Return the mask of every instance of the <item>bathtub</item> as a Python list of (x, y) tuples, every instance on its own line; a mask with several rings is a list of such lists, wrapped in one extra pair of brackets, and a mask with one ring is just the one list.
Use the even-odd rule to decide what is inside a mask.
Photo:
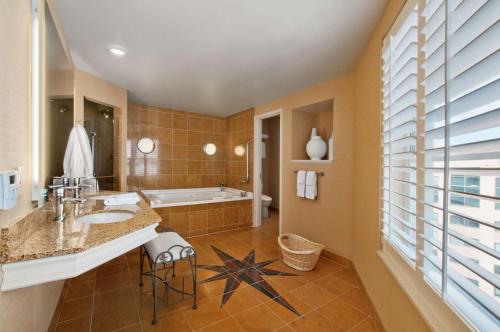
[[(203, 204), (218, 203), (237, 201), (252, 200), (253, 196), (252, 192), (246, 192), (236, 189), (224, 187), (224, 191), (221, 191), (221, 187), (210, 187), (208, 188), (171, 189), (167, 190), (143, 190), (142, 192), (147, 198), (151, 207), (156, 208), (182, 206)], [(242, 193), (246, 193), (246, 196), (242, 196)]]

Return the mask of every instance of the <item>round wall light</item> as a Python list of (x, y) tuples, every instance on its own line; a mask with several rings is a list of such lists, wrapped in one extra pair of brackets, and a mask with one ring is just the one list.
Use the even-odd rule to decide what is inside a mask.
[(203, 150), (205, 154), (209, 156), (213, 156), (216, 152), (217, 149), (215, 144), (211, 143), (208, 143), (204, 145)]
[(108, 49), (113, 55), (120, 56), (124, 56), (128, 51), (127, 49), (119, 45), (110, 44), (109, 46), (108, 44)]
[(142, 137), (144, 138), (139, 139), (137, 143), (137, 147), (139, 151), (145, 154), (149, 154), (153, 152), (155, 149), (155, 145), (154, 141), (150, 138), (146, 137)]
[(234, 153), (238, 156), (243, 156), (245, 153), (245, 148), (241, 145), (236, 145), (234, 149)]

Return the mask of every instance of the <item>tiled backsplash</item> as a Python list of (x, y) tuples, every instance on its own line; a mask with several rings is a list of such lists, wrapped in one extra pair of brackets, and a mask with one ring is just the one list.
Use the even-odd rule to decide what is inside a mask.
[[(135, 104), (128, 104), (127, 179), (128, 190), (193, 188), (217, 186), (223, 181), (230, 187), (251, 190), (251, 184), (242, 184), (239, 180), (245, 176), (245, 156), (237, 157), (234, 153), (234, 146), (239, 145), (244, 145), (246, 140), (253, 137), (253, 109), (241, 112), (225, 118)], [(150, 154), (146, 155), (138, 151), (136, 146), (137, 140), (142, 137), (149, 137), (155, 141), (156, 147), (155, 151)], [(203, 146), (207, 143), (216, 143), (217, 151), (214, 156), (208, 156), (203, 151)]]

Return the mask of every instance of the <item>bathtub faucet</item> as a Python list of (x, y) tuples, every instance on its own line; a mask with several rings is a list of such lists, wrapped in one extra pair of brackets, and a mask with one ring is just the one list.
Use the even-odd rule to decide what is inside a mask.
[(219, 185), (219, 186), (221, 190), (221, 192), (224, 192), (225, 190), (225, 185), (224, 180), (222, 180)]

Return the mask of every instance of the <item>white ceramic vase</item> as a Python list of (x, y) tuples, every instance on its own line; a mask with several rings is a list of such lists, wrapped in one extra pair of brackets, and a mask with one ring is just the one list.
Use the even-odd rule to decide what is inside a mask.
[(310, 139), (311, 138), (312, 138), (316, 136), (318, 136), (317, 128), (313, 127), (311, 131)]
[(327, 151), (327, 145), (325, 141), (319, 136), (313, 136), (309, 141), (306, 146), (306, 151), (311, 160), (321, 160), (325, 155)]

